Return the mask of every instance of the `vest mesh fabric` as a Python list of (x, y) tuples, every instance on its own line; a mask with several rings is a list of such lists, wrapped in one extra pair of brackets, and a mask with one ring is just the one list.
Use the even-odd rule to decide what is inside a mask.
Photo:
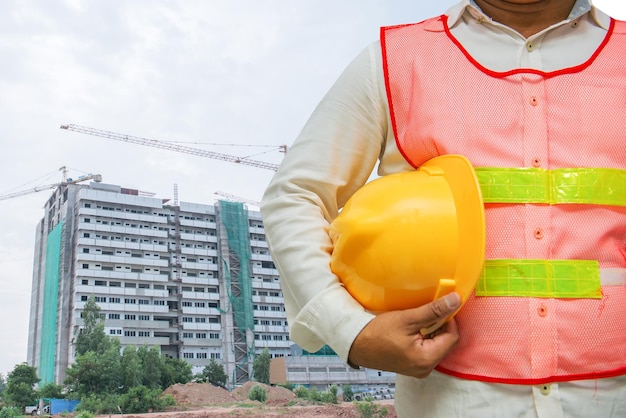
[[(492, 71), (475, 62), (447, 30), (444, 16), (417, 24), (386, 28), (381, 31), (383, 59), (393, 126), (399, 149), (414, 167), (441, 154), (464, 154), (477, 167), (534, 167), (548, 169), (583, 167), (626, 169), (626, 56), (626, 23), (614, 21), (604, 42), (591, 58), (579, 66), (548, 73), (532, 70), (518, 70), (502, 73)], [(456, 318), (461, 338), (457, 347), (437, 368), (442, 372), (466, 378), (507, 383), (540, 383), (626, 374), (626, 332), (623, 325), (626, 317), (626, 286), (603, 286), (603, 299), (563, 299), (512, 297), (471, 297)], [(511, 204), (489, 203), (486, 207), (487, 259), (557, 259), (598, 260), (600, 268), (626, 268), (626, 207), (580, 204)]]

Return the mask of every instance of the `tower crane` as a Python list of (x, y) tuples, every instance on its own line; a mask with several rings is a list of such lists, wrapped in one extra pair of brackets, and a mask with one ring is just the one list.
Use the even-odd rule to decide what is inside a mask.
[(39, 186), (29, 189), (6, 194), (0, 196), (0, 201), (3, 200), (14, 198), (45, 190), (52, 189), (62, 185), (74, 184), (89, 180), (93, 180), (96, 182), (101, 182), (103, 177), (99, 174), (90, 174), (78, 177), (77, 179), (66, 178), (66, 174), (67, 172), (66, 167), (62, 167), (59, 169), (63, 171), (63, 181), (51, 184), (43, 185)]
[[(278, 169), (278, 165), (266, 162), (209, 151), (197, 148), (174, 144), (162, 141), (123, 134), (110, 131), (92, 128), (74, 124), (68, 124), (59, 126), (62, 129), (115, 140), (158, 148), (183, 153), (211, 158), (223, 161), (241, 164), (275, 171)], [(285, 153), (287, 149), (286, 145), (279, 146), (281, 152)]]

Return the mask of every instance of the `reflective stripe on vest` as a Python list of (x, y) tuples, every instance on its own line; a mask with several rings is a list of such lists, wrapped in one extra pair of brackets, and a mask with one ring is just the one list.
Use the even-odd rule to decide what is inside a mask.
[[(581, 204), (597, 204), (626, 206), (626, 170), (598, 168), (570, 168), (551, 170), (532, 168), (505, 168), (484, 167), (475, 169), (485, 203), (511, 203), (562, 204), (568, 203)], [(594, 260), (486, 260), (483, 271), (476, 287), (476, 296), (506, 296), (552, 298), (594, 298), (601, 299), (602, 295), (599, 264)]]
[(484, 203), (514, 203), (565, 204), (569, 203), (626, 206), (626, 170), (602, 168), (566, 168), (551, 170), (535, 168), (500, 168), (484, 167), (475, 169), (480, 184)]
[(599, 263), (594, 260), (517, 260), (499, 259), (486, 261), (483, 269), (483, 273), (476, 286), (476, 296), (506, 296), (552, 298), (591, 298), (598, 299), (602, 297)]

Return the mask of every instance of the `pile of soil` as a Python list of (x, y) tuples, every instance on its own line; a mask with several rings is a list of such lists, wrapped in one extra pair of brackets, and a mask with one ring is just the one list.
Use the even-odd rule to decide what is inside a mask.
[(255, 386), (261, 386), (266, 392), (267, 396), (265, 404), (273, 406), (286, 406), (296, 398), (295, 394), (288, 389), (278, 386), (272, 386), (257, 382), (250, 381), (230, 392), (232, 396), (239, 401), (249, 401), (249, 392)]
[(190, 406), (211, 405), (238, 402), (229, 391), (223, 388), (207, 383), (187, 383), (185, 384), (175, 384), (167, 389), (162, 393), (172, 395), (179, 406)]
[[(262, 417), (285, 418), (293, 417), (302, 418), (360, 418), (361, 416), (355, 404), (351, 402), (341, 402), (335, 405), (331, 404), (308, 404), (306, 400), (296, 399), (295, 394), (286, 388), (271, 386), (256, 382), (248, 382), (231, 392), (223, 388), (207, 383), (197, 383), (177, 384), (169, 387), (163, 393), (173, 396), (178, 405), (168, 411), (143, 414), (125, 414), (123, 418), (205, 418)], [(267, 398), (265, 403), (251, 401), (248, 397), (250, 390), (258, 384), (266, 390)], [(379, 406), (387, 409), (387, 418), (397, 418), (392, 400), (374, 402)], [(97, 418), (110, 418), (113, 416), (105, 415)]]
[(233, 403), (253, 402), (249, 400), (249, 392), (254, 386), (259, 386), (265, 389), (267, 396), (265, 404), (273, 406), (286, 406), (296, 398), (295, 394), (291, 391), (283, 387), (272, 386), (257, 382), (250, 381), (230, 392), (225, 389), (215, 386), (209, 383), (196, 383), (178, 384), (171, 386), (163, 392), (172, 396), (180, 406), (202, 406)]

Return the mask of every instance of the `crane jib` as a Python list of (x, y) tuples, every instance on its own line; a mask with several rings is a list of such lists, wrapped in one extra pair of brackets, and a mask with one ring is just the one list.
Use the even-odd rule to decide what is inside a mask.
[[(214, 159), (276, 171), (279, 165), (267, 162), (234, 156), (182, 145), (124, 134), (72, 124), (60, 125), (61, 129), (82, 133), (94, 136), (147, 146)], [(281, 152), (286, 152), (286, 146), (280, 146)]]

